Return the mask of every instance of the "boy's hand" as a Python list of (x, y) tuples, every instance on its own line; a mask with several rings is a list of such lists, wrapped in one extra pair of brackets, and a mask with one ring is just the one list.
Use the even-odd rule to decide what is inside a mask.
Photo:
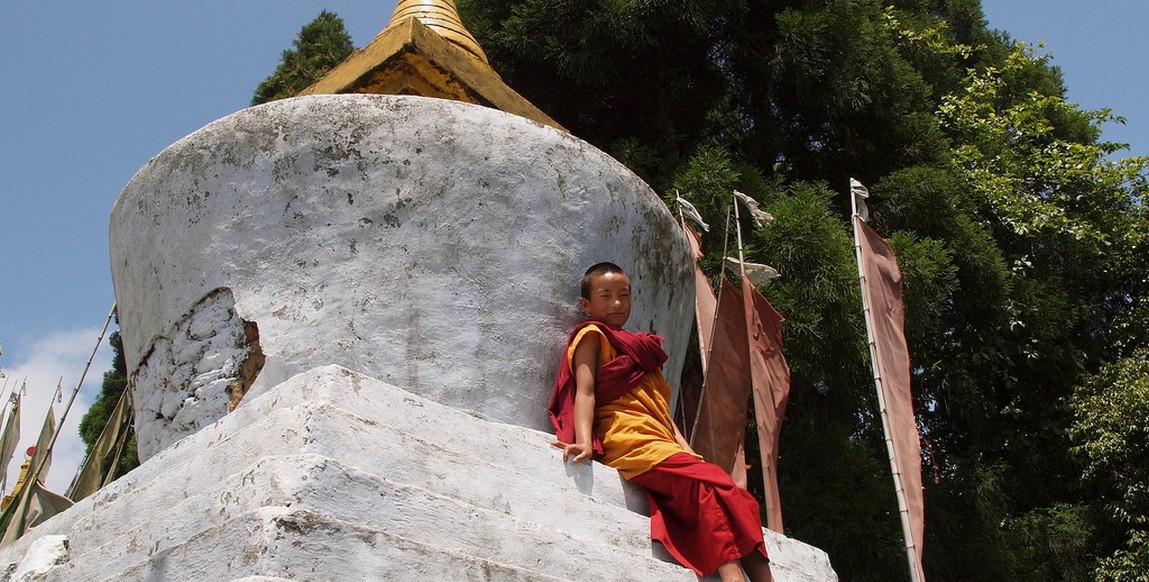
[(590, 460), (594, 449), (589, 445), (577, 444), (579, 443), (569, 444), (555, 439), (551, 444), (556, 447), (563, 449), (563, 458), (564, 464), (569, 459), (574, 463), (580, 463)]

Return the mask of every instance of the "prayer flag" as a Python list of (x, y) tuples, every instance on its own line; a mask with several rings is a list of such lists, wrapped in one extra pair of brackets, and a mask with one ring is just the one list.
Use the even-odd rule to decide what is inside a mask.
[(728, 284), (720, 285), (720, 294), (708, 368), (698, 411), (691, 437), (691, 447), (708, 461), (717, 465), (730, 475), (733, 471), (739, 446), (744, 439), (748, 402), (750, 395), (749, 366), (746, 342), (746, 323), (743, 313), (741, 293)]
[(42, 483), (46, 477), (51, 464), (51, 452), (50, 448), (53, 438), (55, 430), (54, 408), (50, 405), (31, 460), (32, 471), (36, 471), (36, 479)]
[(884, 407), (883, 414), (894, 475), (906, 529), (906, 546), (910, 559), (912, 580), (922, 580), (922, 548), (924, 529), (924, 503), (921, 478), (921, 459), (919, 439), (913, 408), (910, 381), (910, 361), (904, 331), (904, 310), (901, 276), (892, 247), (859, 216), (855, 220), (860, 271), (869, 327), (875, 379), (879, 389), (879, 398)]
[(771, 530), (781, 533), (783, 529), (777, 471), (781, 428), (790, 391), (790, 370), (781, 349), (781, 325), (784, 320), (745, 275), (742, 280), (742, 293), (749, 348), (749, 361), (764, 485), (767, 525)]
[(689, 218), (705, 232), (709, 232), (709, 226), (702, 218), (700, 214), (694, 206), (690, 202), (678, 195), (676, 190), (676, 201), (683, 215), (687, 218)]
[(13, 501), (4, 511), (0, 519), (0, 529), (2, 533), (0, 540), (0, 547), (8, 544), (22, 536), (27, 529), (32, 527), (71, 506), (72, 502), (66, 498), (45, 489), (42, 485), (51, 461), (50, 448), (54, 437), (55, 425), (54, 410), (50, 404), (41, 432), (31, 459), (28, 463), (28, 471), (19, 486), (19, 491)]
[[(698, 265), (698, 259), (702, 257), (701, 246), (701, 235), (690, 228), (683, 221), (682, 226), (691, 251), (694, 264), (696, 325), (698, 334), (702, 377), (705, 378), (711, 345), (717, 305), (717, 298), (708, 278)], [(697, 384), (689, 384), (684, 381), (681, 388), (681, 399), (678, 413), (683, 422), (685, 436), (690, 440), (697, 415), (700, 395)]]
[(0, 483), (6, 484), (7, 474), (7, 469), (19, 445), (20, 433), (20, 397), (14, 393), (11, 398), (13, 406), (8, 415), (0, 441)]
[(130, 390), (126, 386), (123, 392), (100, 434), (90, 451), (67, 494), (71, 500), (78, 501), (91, 494), (108, 482), (110, 477), (115, 473), (118, 459), (114, 459), (106, 476), (103, 470), (107, 456), (117, 450), (129, 431), (131, 418), (131, 407)]
[(855, 205), (857, 215), (859, 215), (863, 221), (868, 221), (869, 217), (868, 207), (865, 200), (870, 196), (867, 188), (857, 180), (850, 178), (849, 182), (854, 205)]
[(698, 265), (698, 261), (703, 255), (701, 251), (701, 236), (683, 223), (683, 228), (690, 246), (694, 264), (695, 284), (696, 322), (698, 333), (703, 373), (705, 375), (710, 346), (717, 307), (717, 298), (708, 278)]
[(742, 261), (733, 257), (725, 257), (726, 262), (739, 269), (739, 272), (744, 274), (755, 286), (763, 286), (767, 285), (774, 280), (780, 277), (780, 273), (775, 269), (767, 265)]
[(0, 547), (6, 546), (22, 536), (26, 531), (74, 505), (70, 500), (43, 487), (38, 481), (30, 479), (25, 481), (17, 499), (7, 507), (0, 518)]
[(751, 214), (756, 227), (761, 227), (773, 220), (772, 215), (765, 211), (760, 209), (758, 202), (749, 196), (734, 189), (733, 193), (736, 199), (744, 205)]

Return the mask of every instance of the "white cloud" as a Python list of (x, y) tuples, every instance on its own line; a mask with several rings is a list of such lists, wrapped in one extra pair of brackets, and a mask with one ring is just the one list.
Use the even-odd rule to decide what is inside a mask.
[[(54, 407), (58, 424), (99, 336), (99, 327), (53, 332), (32, 342), (26, 359), (17, 361), (4, 361), (3, 372), (8, 376), (0, 381), (6, 388), (1, 396), (6, 403), (9, 394), (26, 383), (27, 391), (22, 400), (21, 419), (21, 438), (15, 457), (8, 468), (8, 481), (5, 494), (9, 493), (16, 482), (26, 449), (36, 443), (50, 404)], [(78, 433), (79, 422), (100, 390), (104, 373), (111, 368), (112, 351), (105, 338), (101, 343), (81, 387), (61, 427), (53, 449), (52, 462), (46, 481), (47, 488), (62, 495), (70, 484), (84, 456), (85, 446)], [(62, 387), (62, 401), (53, 398), (58, 384)]]

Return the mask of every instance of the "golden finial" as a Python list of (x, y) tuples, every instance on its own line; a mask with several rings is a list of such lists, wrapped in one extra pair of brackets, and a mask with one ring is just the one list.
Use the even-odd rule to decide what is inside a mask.
[(367, 46), (356, 51), (317, 82), (300, 92), (301, 95), (349, 93), (366, 93), (400, 95), (415, 95), (455, 100), (490, 107), (527, 118), (566, 131), (560, 125), (505, 84), (489, 64), (485, 54), (473, 36), (462, 24), (454, 0), (399, 0), (389, 23)]
[(462, 23), (457, 10), (454, 0), (400, 0), (397, 4), (387, 28), (397, 24), (410, 17), (416, 18), (423, 24), (436, 32), (445, 39), (476, 57), (485, 64), (489, 63), (487, 57), (475, 39)]

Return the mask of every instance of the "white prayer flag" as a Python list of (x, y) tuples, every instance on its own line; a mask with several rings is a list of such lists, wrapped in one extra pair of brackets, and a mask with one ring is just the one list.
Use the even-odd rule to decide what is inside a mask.
[(727, 257), (724, 259), (734, 267), (745, 273), (748, 280), (756, 286), (763, 286), (767, 285), (774, 280), (780, 277), (780, 273), (772, 267), (762, 264), (740, 261), (736, 258), (732, 257)]
[(744, 193), (734, 190), (733, 193), (737, 200), (741, 201), (750, 213), (755, 223), (756, 227), (761, 227), (773, 220), (773, 217), (767, 212), (760, 209), (757, 201)]
[(688, 201), (680, 196), (676, 189), (676, 201), (682, 213), (701, 228), (705, 232), (709, 232), (709, 226), (702, 218), (700, 214), (694, 206)]
[(868, 207), (865, 200), (869, 197), (868, 189), (860, 182), (850, 177), (850, 188), (855, 206), (855, 212), (862, 220), (868, 222), (869, 214)]

